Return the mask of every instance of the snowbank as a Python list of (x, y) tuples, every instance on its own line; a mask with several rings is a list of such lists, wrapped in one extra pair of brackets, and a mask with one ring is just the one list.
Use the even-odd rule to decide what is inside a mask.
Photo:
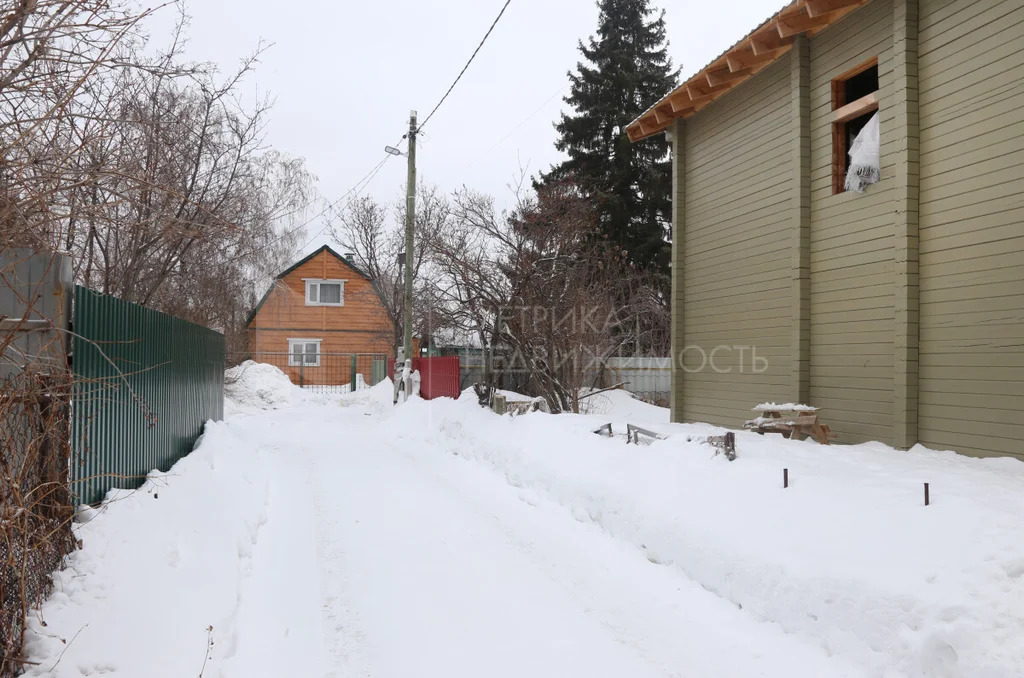
[(392, 411), (394, 404), (394, 384), (390, 378), (386, 377), (382, 381), (371, 387), (344, 394), (339, 400), (339, 404), (344, 407), (363, 408), (371, 414), (381, 414)]
[[(604, 392), (593, 414), (500, 417), (475, 405), (475, 397), (411, 401), (393, 408), (391, 382), (329, 400), (309, 401), (274, 367), (246, 364), (232, 384), (230, 398), (246, 411), (266, 413), (257, 420), (211, 424), (198, 450), (133, 493), (114, 493), (96, 519), (75, 527), (86, 547), (71, 556), (69, 569), (56, 575), (55, 593), (30, 621), (27, 655), (39, 663), (27, 675), (67, 677), (106, 672), (125, 677), (198, 675), (213, 637), (209, 677), (325, 674), (310, 658), (323, 656), (320, 622), (305, 615), (337, 602), (322, 602), (315, 566), (297, 554), (316, 553), (310, 515), (319, 520), (307, 487), (292, 484), (295, 447), (271, 448), (266, 429), (272, 427), (306, 453), (339, 459), (351, 449), (398, 450), (448, 482), (449, 475), (438, 459), (508, 483), (525, 506), (548, 505), (602, 531), (609, 543), (685, 577), (749, 615), (873, 678), (1020, 678), (1024, 669), (1024, 464), (1010, 459), (974, 459), (918, 447), (901, 453), (879, 443), (830, 447), (737, 431), (738, 460), (730, 463), (698, 439), (723, 431), (714, 426), (669, 424), (667, 410), (642, 403), (623, 391)], [(610, 421), (618, 433), (626, 422), (649, 426), (670, 436), (646, 446), (595, 436), (592, 429)], [(385, 479), (365, 491), (392, 497), (384, 506), (401, 505), (407, 489), (369, 454), (360, 460)], [(345, 511), (325, 518), (356, 529)], [(922, 482), (930, 482), (932, 506), (924, 507)], [(437, 519), (426, 504), (417, 506), (427, 524)], [(782, 469), (789, 469), (790, 488), (782, 489)], [(375, 585), (392, 595), (386, 576)], [(345, 543), (325, 545), (343, 553)], [(388, 541), (390, 532), (370, 536)], [(401, 557), (392, 566), (406, 571)]]
[[(290, 587), (287, 592), (260, 590), (259, 581), (252, 581), (254, 556), (260, 550), (286, 556), (303, 534), (275, 534), (275, 520), (303, 499), (300, 493), (286, 502), (274, 501), (280, 474), (257, 439), (247, 439), (244, 426), (210, 422), (197, 450), (174, 465), (168, 473), (153, 473), (138, 491), (112, 491), (95, 517), (75, 527), (84, 547), (69, 557), (67, 569), (55, 574), (54, 592), (38, 612), (29, 615), (25, 653), (37, 663), (25, 675), (79, 678), (84, 675), (109, 674), (120, 676), (197, 676), (211, 654), (204, 676), (221, 676), (221, 667), (230, 667), (241, 644), (260, 641), (291, 656), (301, 666), (305, 630), (289, 619), (288, 599), (301, 600), (317, 595), (304, 590), (304, 582), (317, 580), (304, 571), (305, 563), (288, 563)], [(291, 634), (271, 639), (251, 637), (245, 633), (246, 626), (270, 613), (293, 625)], [(287, 599), (272, 612), (258, 609), (259, 601)]]
[[(616, 389), (588, 395), (591, 391), (584, 392), (585, 397), (580, 401), (581, 413), (603, 417), (636, 424), (669, 423), (669, 408), (658, 407), (643, 401), (624, 389)], [(508, 390), (496, 389), (495, 392), (506, 397), (507, 403), (526, 402), (533, 401), (532, 397)], [(463, 390), (458, 400), (476, 406), (477, 397), (472, 387)]]
[(669, 409), (653, 405), (638, 399), (631, 392), (621, 389), (616, 389), (595, 394), (584, 398), (581, 402), (581, 413), (591, 415), (597, 415), (614, 418), (636, 424), (669, 423)]
[[(901, 453), (881, 444), (827, 447), (737, 431), (738, 460), (730, 463), (694, 439), (719, 431), (708, 425), (665, 425), (658, 428), (673, 435), (646, 448), (592, 435), (594, 424), (619, 417), (640, 424), (630, 409), (637, 406), (613, 396), (624, 409), (600, 417), (533, 414), (517, 418), (499, 417), (465, 402), (416, 403), (396, 416), (407, 430), (423, 432), (422, 455), (447, 451), (494, 468), (512, 485), (559, 502), (580, 521), (591, 522), (646, 553), (650, 561), (677, 568), (706, 588), (754, 615), (865, 668), (867, 675), (951, 678), (1024, 676), (1024, 464), (1010, 459), (981, 460), (919, 448)], [(922, 482), (931, 482), (932, 506), (923, 507)], [(790, 489), (782, 489), (782, 468), (789, 468)]]
[(228, 414), (251, 413), (284, 407), (296, 399), (302, 397), (302, 391), (292, 383), (285, 373), (273, 365), (248, 360), (237, 366), (225, 371), (225, 408)]

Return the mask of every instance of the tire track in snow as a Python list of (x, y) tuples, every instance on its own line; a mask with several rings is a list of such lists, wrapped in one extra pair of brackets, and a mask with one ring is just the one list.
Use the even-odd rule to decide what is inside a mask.
[[(500, 531), (490, 516), (478, 514), (423, 472), (367, 427), (360, 432), (346, 427), (347, 450), (335, 456), (317, 458), (312, 465), (320, 514), (324, 516), (321, 557), (332, 561), (323, 567), (326, 596), (334, 601), (334, 612), (350, 625), (358, 619), (359, 631), (337, 624), (338, 669), (380, 677), (432, 676), (459, 677), (567, 676), (577, 675), (642, 678), (678, 675), (655, 668), (635, 648), (618, 641), (606, 626), (593, 619)], [(355, 668), (345, 653), (356, 645), (360, 656)], [(350, 585), (329, 585), (338, 576), (349, 578)]]
[(339, 538), (339, 521), (345, 518), (332, 509), (332, 493), (324, 484), (318, 473), (318, 467), (311, 455), (306, 455), (308, 488), (314, 505), (312, 518), (314, 522), (316, 535), (316, 556), (320, 575), (321, 609), (322, 620), (329, 656), (327, 660), (328, 668), (324, 678), (340, 678), (344, 676), (373, 676), (364, 650), (367, 636), (362, 626), (358, 611), (351, 602), (351, 582), (348, 573), (347, 563), (348, 558), (343, 540)]
[[(424, 675), (465, 676), (535, 675), (646, 676), (841, 676), (858, 674), (815, 647), (800, 643), (770, 623), (756, 621), (672, 568), (653, 564), (636, 548), (611, 536), (552, 501), (510, 485), (508, 479), (477, 462), (453, 456), (458, 445), (422, 445), (418, 437), (381, 426), (381, 421), (344, 417), (345, 449), (304, 455), (315, 504), (324, 622), (334, 675), (389, 676)], [(577, 650), (568, 660), (551, 648), (562, 643)], [(563, 620), (560, 627), (538, 634), (552, 616)], [(460, 653), (467, 635), (475, 639), (468, 657)], [(403, 654), (422, 655), (419, 662), (402, 659)], [(519, 647), (519, 658), (509, 658), (509, 647)], [(518, 635), (535, 639), (528, 647)], [(524, 620), (523, 606), (534, 611)], [(508, 617), (521, 620), (510, 628)], [(582, 650), (578, 636), (588, 638)]]
[(777, 624), (756, 620), (674, 568), (607, 534), (595, 523), (579, 519), (558, 503), (510, 483), (509, 478), (462, 455), (449, 446), (450, 456), (435, 456), (435, 452), (403, 452), (403, 456), (416, 465), (422, 474), (468, 505), (470, 511), (490, 517), (509, 543), (522, 552), (606, 628), (621, 643), (634, 649), (667, 675), (695, 678), (703, 676), (777, 676), (817, 678), (821, 676), (857, 676), (861, 672), (784, 632)]

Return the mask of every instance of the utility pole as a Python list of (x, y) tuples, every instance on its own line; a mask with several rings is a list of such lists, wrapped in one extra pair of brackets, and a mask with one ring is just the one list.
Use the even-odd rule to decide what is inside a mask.
[(405, 277), (404, 342), (405, 360), (411, 360), (413, 347), (412, 342), (413, 255), (414, 247), (416, 171), (416, 150), (417, 114), (414, 109), (410, 114), (407, 157), (408, 161), (407, 188), (405, 260)]

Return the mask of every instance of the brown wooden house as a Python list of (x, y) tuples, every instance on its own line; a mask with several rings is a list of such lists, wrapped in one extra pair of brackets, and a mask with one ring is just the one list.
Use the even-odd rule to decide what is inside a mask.
[(275, 365), (287, 373), (294, 383), (306, 386), (341, 386), (351, 383), (353, 372), (358, 372), (364, 384), (372, 384), (384, 378), (386, 359), (394, 357), (394, 331), (379, 292), (368, 276), (352, 261), (325, 245), (279, 274), (247, 320), (249, 352), (254, 360)]

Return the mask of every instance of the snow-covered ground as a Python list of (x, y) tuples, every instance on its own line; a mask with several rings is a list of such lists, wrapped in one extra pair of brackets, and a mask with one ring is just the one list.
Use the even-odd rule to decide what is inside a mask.
[[(342, 397), (314, 396), (291, 386), (274, 368), (252, 366), (231, 383), (228, 421), (210, 424), (196, 452), (134, 493), (117, 493), (77, 531), (85, 546), (56, 577), (56, 592), (29, 623), (29, 676), (194, 676), (232, 678), (276, 676), (552, 676), (813, 677), (840, 676), (996, 678), (1024, 676), (1024, 464), (1009, 459), (981, 460), (919, 449), (899, 453), (879, 444), (826, 447), (737, 432), (738, 460), (729, 462), (700, 439), (722, 431), (709, 426), (668, 424), (667, 412), (613, 391), (588, 398), (588, 414), (499, 417), (477, 407), (472, 396), (392, 407), (390, 383)], [(619, 434), (628, 420), (669, 436), (648, 446), (596, 436), (591, 431), (608, 421)], [(932, 506), (923, 507), (922, 482), (931, 482)], [(782, 489), (782, 468), (789, 468), (790, 488)]]

